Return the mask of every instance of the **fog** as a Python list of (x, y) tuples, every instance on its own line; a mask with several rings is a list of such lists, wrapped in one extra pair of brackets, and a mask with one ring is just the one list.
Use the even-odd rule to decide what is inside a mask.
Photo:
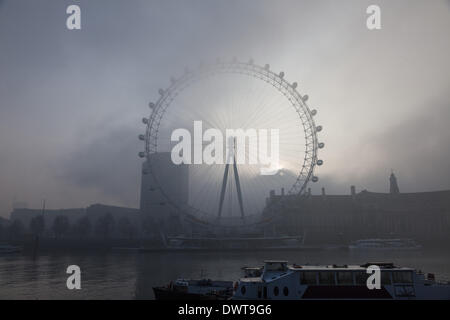
[[(374, 1), (217, 1), (197, 0), (175, 1), (40, 1), (0, 0), (0, 216), (9, 216), (13, 201), (26, 201), (29, 207), (40, 207), (43, 198), (50, 208), (81, 207), (96, 203), (138, 207), (141, 160), (136, 154), (144, 148), (136, 136), (145, 130), (140, 118), (149, 115), (148, 102), (157, 100), (158, 89), (168, 87), (170, 76), (179, 76), (186, 66), (197, 66), (200, 61), (214, 61), (218, 56), (228, 60), (235, 56), (245, 61), (252, 57), (260, 66), (269, 63), (272, 70), (285, 72), (287, 81), (299, 83), (299, 92), (309, 94), (309, 105), (318, 110), (317, 123), (325, 127), (319, 138), (327, 146), (319, 153), (325, 164), (316, 171), (320, 181), (312, 186), (314, 194), (324, 186), (328, 193), (349, 193), (349, 186), (381, 192), (388, 191), (388, 177), (392, 168), (399, 179), (400, 191), (405, 192), (450, 189), (449, 141), (450, 97), (450, 1), (375, 1), (382, 9), (382, 30), (370, 31), (366, 28), (366, 8)], [(82, 30), (66, 30), (66, 6), (78, 3), (82, 13)]]

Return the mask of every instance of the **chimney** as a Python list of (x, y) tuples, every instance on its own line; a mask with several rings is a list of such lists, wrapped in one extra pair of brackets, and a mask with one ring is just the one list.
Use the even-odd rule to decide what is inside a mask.
[(323, 186), (322, 189), (322, 197), (324, 201), (326, 198), (325, 188)]
[(389, 180), (390, 180), (390, 194), (398, 194), (400, 193), (396, 176), (394, 174), (392, 170)]
[(284, 196), (285, 195), (284, 190), (284, 188), (281, 188), (281, 195)]
[(351, 195), (354, 200), (356, 196), (356, 190), (354, 185), (353, 185), (349, 188), (351, 188)]

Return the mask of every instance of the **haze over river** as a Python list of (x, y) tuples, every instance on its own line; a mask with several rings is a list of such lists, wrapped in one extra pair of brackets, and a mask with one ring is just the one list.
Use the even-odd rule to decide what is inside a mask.
[[(245, 252), (147, 253), (124, 252), (118, 253), (61, 253), (41, 254), (34, 260), (29, 255), (0, 255), (0, 299), (154, 299), (152, 287), (166, 284), (171, 280), (182, 277), (187, 278), (205, 278), (229, 280), (236, 280), (242, 275), (241, 266), (261, 266), (264, 260), (276, 259), (287, 260), (291, 263), (304, 264), (308, 263), (333, 264), (361, 264), (367, 262), (389, 261), (401, 266), (416, 268), (428, 273), (435, 273), (437, 279), (450, 280), (450, 254), (448, 250), (423, 250), (416, 251), (382, 251), (360, 252), (345, 250), (287, 251)], [(69, 290), (66, 286), (67, 277), (66, 268), (74, 264), (81, 268), (81, 290)]]

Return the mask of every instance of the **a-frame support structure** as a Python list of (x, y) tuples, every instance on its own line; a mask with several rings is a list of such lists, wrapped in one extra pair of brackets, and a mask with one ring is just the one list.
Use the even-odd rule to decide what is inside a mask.
[[(244, 217), (244, 211), (242, 195), (238, 171), (236, 163), (236, 155), (235, 157), (236, 149), (236, 137), (232, 138), (232, 145), (229, 149), (229, 154), (228, 158), (233, 158), (233, 169), (237, 192), (241, 216), (242, 220)], [(224, 172), (219, 204), (218, 217), (220, 219), (222, 214), (223, 204), (227, 183), (229, 172), (229, 166), (231, 161), (228, 161), (229, 159), (227, 161), (225, 168)]]

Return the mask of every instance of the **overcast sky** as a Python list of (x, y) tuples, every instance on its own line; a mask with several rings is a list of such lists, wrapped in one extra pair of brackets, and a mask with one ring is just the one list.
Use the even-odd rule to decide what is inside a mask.
[[(272, 70), (285, 71), (288, 81), (298, 81), (300, 91), (309, 95), (309, 105), (318, 110), (317, 122), (325, 128), (320, 135), (327, 147), (319, 153), (325, 164), (316, 172), (321, 180), (312, 187), (316, 194), (324, 185), (329, 193), (348, 193), (351, 183), (358, 188), (386, 193), (391, 167), (396, 172), (402, 192), (450, 189), (450, 128), (450, 1), (363, 1), (303, 1), (220, 0), (139, 1), (63, 0), (44, 1), (0, 0), (0, 215), (8, 217), (13, 201), (26, 201), (29, 207), (40, 207), (43, 198), (51, 208), (82, 207), (97, 203), (138, 207), (141, 159), (136, 156), (143, 146), (135, 137), (144, 130), (140, 119), (148, 114), (147, 102), (156, 100), (158, 88), (167, 86), (171, 75), (180, 75), (185, 66), (196, 66), (200, 61), (236, 57), (246, 60), (251, 57), (259, 64), (270, 63)], [(70, 31), (66, 29), (66, 7), (71, 4), (79, 4), (82, 11), (82, 30)], [(370, 31), (366, 28), (366, 6), (376, 3), (382, 9), (382, 30)]]

